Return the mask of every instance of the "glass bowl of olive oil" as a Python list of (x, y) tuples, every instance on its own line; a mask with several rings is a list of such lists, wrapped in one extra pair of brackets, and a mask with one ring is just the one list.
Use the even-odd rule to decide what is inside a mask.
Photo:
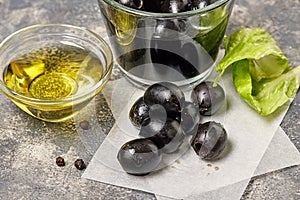
[(66, 24), (40, 24), (24, 28), (7, 37), (0, 45), (0, 90), (21, 109), (31, 115), (44, 121), (57, 122), (63, 121), (69, 119), (89, 103), (103, 88), (109, 79), (112, 70), (113, 62), (112, 53), (109, 46), (100, 36), (85, 28)]

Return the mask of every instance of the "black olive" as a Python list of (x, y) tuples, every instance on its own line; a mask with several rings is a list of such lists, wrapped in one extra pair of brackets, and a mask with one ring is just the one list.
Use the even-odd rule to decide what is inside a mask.
[(155, 32), (152, 37), (150, 43), (150, 51), (151, 61), (155, 67), (156, 68), (162, 67), (160, 66), (162, 65), (166, 65), (163, 67), (169, 67), (176, 70), (176, 71), (180, 71), (179, 64), (180, 66), (182, 52), (181, 45), (182, 47), (181, 41), (178, 39), (179, 37), (178, 31), (180, 27), (177, 26), (174, 21), (168, 20), (157, 20), (157, 23), (155, 28)]
[[(174, 40), (159, 38), (152, 38), (151, 43), (151, 47), (150, 51), (151, 59), (153, 65), (159, 67), (160, 65), (164, 65), (173, 69), (177, 71), (185, 77), (187, 78), (194, 77), (202, 72), (199, 66), (199, 57), (196, 45), (197, 44), (187, 43), (182, 46), (180, 40)], [(170, 38), (174, 38), (171, 35)]]
[(207, 81), (206, 81), (197, 85), (193, 90), (191, 96), (192, 101), (197, 104), (198, 104), (199, 108), (199, 111), (201, 115), (205, 115), (207, 116), (215, 114), (221, 107), (224, 104), (225, 100), (225, 93), (223, 89), (219, 84), (215, 87), (213, 87), (213, 82)]
[(199, 109), (198, 105), (191, 102), (185, 102), (181, 114), (181, 125), (182, 129), (186, 136), (187, 135), (194, 135), (194, 134), (197, 130), (200, 119)]
[(162, 130), (166, 123), (166, 120), (156, 119), (151, 119), (151, 120), (146, 126), (142, 126), (139, 133), (139, 136), (146, 138), (156, 135), (158, 133)]
[(139, 129), (143, 126), (152, 126), (150, 125), (149, 124), (151, 120), (155, 120), (166, 121), (167, 118), (171, 118), (180, 121), (180, 117), (181, 113), (179, 112), (170, 111), (167, 113), (163, 106), (158, 104), (155, 104), (151, 106), (148, 106), (144, 101), (142, 97), (141, 97), (134, 103), (129, 112), (129, 117), (132, 124), (138, 129)]
[[(157, 51), (162, 50), (174, 53), (175, 51), (175, 54), (177, 50), (181, 48), (181, 41), (178, 39), (180, 30), (186, 28), (184, 27), (184, 23), (180, 20), (167, 20), (169, 19), (162, 20), (158, 20), (160, 19), (156, 20), (156, 24), (153, 35), (151, 39), (150, 48)], [(163, 60), (157, 60), (161, 62), (166, 59), (168, 59), (167, 57), (163, 57), (165, 55), (160, 55), (162, 56)]]
[(202, 71), (200, 67), (199, 52), (199, 46), (198, 48), (196, 47), (200, 45), (199, 44), (192, 42), (186, 42), (182, 47), (181, 61), (179, 67), (182, 74), (187, 78), (195, 77), (196, 76), (200, 74), (203, 70)]
[(165, 20), (157, 19), (156, 22), (153, 38), (158, 38), (171, 39), (168, 37), (173, 36), (179, 37), (178, 32), (180, 32), (181, 29), (185, 27), (184, 22), (181, 20), (163, 19)]
[(148, 12), (154, 12), (158, 13), (161, 12), (161, 0), (139, 0), (143, 2), (143, 6), (142, 9)]
[(164, 20), (157, 20), (155, 31), (151, 39), (150, 44), (150, 51), (151, 61), (155, 67), (159, 68), (162, 64), (177, 71), (185, 77), (187, 78), (194, 77), (199, 74), (200, 74), (201, 70), (199, 66), (199, 51), (197, 47), (199, 44), (195, 42), (185, 42), (179, 38), (181, 38), (180, 32), (184, 32), (186, 29), (186, 23), (182, 20)]
[(218, 123), (213, 121), (210, 121), (199, 125), (198, 128), (197, 132), (193, 137), (191, 141), (191, 145), (195, 152), (199, 157), (203, 159), (210, 160), (217, 158), (223, 151), (225, 148), (227, 141), (227, 135), (226, 131), (221, 124)]
[(147, 138), (155, 143), (158, 148), (162, 150), (162, 152), (167, 153), (172, 153), (179, 149), (184, 140), (184, 135), (179, 122), (176, 120), (168, 118), (166, 121), (158, 120), (151, 120), (151, 121), (148, 126), (144, 127), (141, 128), (139, 135), (140, 136)]
[(176, 13), (182, 12), (186, 11), (186, 7), (189, 2), (188, 0), (165, 0), (162, 5), (161, 8), (161, 12)]
[(205, 0), (193, 0), (188, 6), (188, 10), (194, 10), (201, 9), (209, 5), (209, 1)]
[(143, 0), (118, 0), (117, 2), (128, 7), (134, 8), (137, 9), (141, 9), (143, 5)]
[(193, 10), (202, 9), (216, 2), (218, 0), (191, 0), (186, 7), (186, 10)]
[(150, 105), (158, 104), (163, 106), (167, 113), (172, 112), (180, 112), (181, 110), (181, 103), (185, 101), (185, 98), (183, 93), (178, 86), (172, 83), (166, 82), (160, 82), (154, 84), (147, 88), (147, 89), (144, 94), (144, 101), (147, 105), (152, 106)]
[[(151, 47), (150, 51), (151, 61), (154, 67), (156, 68), (165, 67), (169, 67), (165, 69), (170, 71), (174, 70), (180, 75), (181, 71), (180, 67), (183, 59), (181, 56), (181, 47), (177, 44), (181, 43), (177, 40), (178, 41), (171, 41), (160, 39), (152, 39), (151, 42)], [(178, 48), (176, 47), (179, 46)]]
[(119, 162), (122, 167), (128, 174), (137, 175), (146, 175), (155, 170), (161, 162), (162, 156), (157, 146), (150, 140), (143, 138), (138, 138), (140, 139), (135, 139), (123, 144), (118, 153), (117, 158)]
[(129, 117), (133, 125), (139, 129), (141, 128), (142, 124), (148, 124), (150, 120), (149, 112), (150, 108), (145, 102), (144, 103), (143, 97), (140, 97), (132, 106), (129, 112)]
[(143, 123), (142, 126), (147, 126), (150, 122), (152, 120), (160, 120), (165, 122), (168, 118), (170, 119), (177, 120), (179, 123), (181, 119), (181, 112), (179, 112), (171, 110), (166, 110), (163, 106), (158, 104), (153, 104), (155, 105), (151, 105), (149, 112), (149, 116), (150, 120), (145, 121), (148, 123)]
[(121, 4), (132, 8), (143, 10), (148, 12), (165, 13), (176, 13), (183, 12), (191, 10), (200, 9), (212, 4), (216, 2), (218, 0), (114, 0)]

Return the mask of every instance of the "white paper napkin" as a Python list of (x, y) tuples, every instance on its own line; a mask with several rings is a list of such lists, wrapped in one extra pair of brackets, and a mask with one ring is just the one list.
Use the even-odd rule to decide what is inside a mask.
[[(255, 171), (254, 176), (257, 176), (280, 169), (300, 164), (300, 154), (283, 130), (279, 127), (276, 132), (263, 157), (256, 170)], [(239, 200), (242, 196), (251, 178), (245, 180), (211, 191), (204, 193), (194, 194), (188, 197), (189, 200), (195, 199), (210, 200), (216, 199), (221, 200)], [(157, 195), (156, 196), (158, 200), (172, 200), (172, 198), (165, 197)]]
[[(227, 103), (222, 110), (212, 117), (203, 120), (213, 120), (221, 122), (224, 126), (228, 133), (229, 139), (229, 145), (227, 145), (226, 154), (222, 159), (210, 163), (200, 160), (190, 148), (185, 154), (175, 155), (176, 161), (169, 166), (157, 172), (144, 177), (139, 177), (128, 175), (123, 171), (116, 158), (117, 152), (122, 144), (131, 139), (137, 137), (137, 131), (133, 128), (128, 119), (128, 110), (135, 100), (144, 92), (135, 88), (122, 79), (117, 82), (111, 82), (106, 88), (105, 95), (116, 118), (116, 123), (100, 147), (95, 154), (84, 174), (83, 177), (111, 184), (154, 193), (161, 196), (183, 199), (197, 198), (201, 195), (216, 195), (223, 189), (228, 192), (227, 186), (231, 186), (231, 197), (235, 196), (240, 196), (247, 184), (249, 179), (256, 174), (257, 170), (264, 173), (270, 170), (274, 170), (274, 166), (290, 166), (293, 160), (298, 164), (300, 159), (296, 160), (294, 154), (288, 154), (293, 156), (291, 160), (273, 159), (278, 161), (278, 165), (273, 164), (270, 166), (268, 162), (260, 168), (257, 168), (267, 148), (288, 108), (288, 103), (279, 111), (273, 115), (268, 117), (261, 117), (257, 113), (244, 103), (236, 93), (232, 84), (231, 73), (226, 72), (221, 83), (226, 92)], [(278, 157), (273, 150), (267, 158), (274, 156)], [(281, 137), (279, 142), (283, 142)]]

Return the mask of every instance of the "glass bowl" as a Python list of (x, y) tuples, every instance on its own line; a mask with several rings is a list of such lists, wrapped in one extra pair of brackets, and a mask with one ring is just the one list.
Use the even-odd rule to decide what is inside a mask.
[(88, 29), (66, 24), (38, 24), (20, 30), (7, 37), (0, 45), (0, 90), (13, 102), (25, 112), (37, 118), (45, 121), (56, 122), (62, 121), (70, 118), (88, 104), (103, 88), (109, 79), (112, 70), (113, 60), (112, 53), (106, 42), (98, 35)]
[[(234, 0), (218, 0), (211, 4), (201, 9), (187, 11), (174, 13), (159, 13), (146, 11), (146, 4), (153, 9), (157, 2), (163, 2), (161, 1), (142, 0), (138, 1), (126, 1), (137, 5), (135, 7), (145, 6), (144, 10), (136, 9), (122, 5), (115, 0), (98, 0), (101, 12), (104, 20), (114, 56), (120, 68), (131, 82), (135, 83), (140, 86), (148, 86), (156, 82), (165, 81), (172, 82), (180, 86), (188, 86), (191, 84), (195, 84), (206, 79), (214, 67), (234, 3)], [(177, 1), (183, 4), (188, 1)]]

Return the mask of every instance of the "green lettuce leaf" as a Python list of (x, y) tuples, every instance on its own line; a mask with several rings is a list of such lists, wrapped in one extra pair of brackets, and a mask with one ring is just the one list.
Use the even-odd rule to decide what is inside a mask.
[(288, 101), (295, 96), (300, 84), (300, 66), (295, 68), (289, 67), (288, 59), (287, 59), (270, 34), (264, 30), (260, 29), (251, 29), (245, 28), (238, 31), (230, 36), (224, 38), (225, 56), (216, 68), (220, 73), (215, 82), (216, 84), (224, 72), (231, 64), (232, 66), (233, 82), (237, 92), (242, 98), (246, 102), (261, 115), (265, 116), (272, 113)]
[(284, 55), (280, 48), (277, 46), (276, 42), (270, 34), (265, 30), (256, 28), (256, 29), (243, 28), (233, 34), (229, 37), (224, 38), (225, 55), (221, 62), (217, 65), (216, 70), (220, 72), (219, 76), (216, 80), (217, 83), (221, 77), (226, 69), (232, 64), (240, 60), (247, 59), (253, 59), (255, 64), (250, 70), (253, 78), (258, 81), (264, 78), (271, 78), (279, 76), (282, 73), (288, 68), (288, 59)]
[(260, 114), (264, 116), (268, 115), (272, 113), (278, 108), (294, 97), (299, 87), (300, 79), (300, 66), (292, 69), (287, 72), (282, 74), (276, 78), (260, 81), (262, 82), (257, 82), (253, 80), (249, 72), (250, 65), (253, 65), (253, 60), (246, 59), (233, 63), (232, 67), (233, 79), (236, 90), (243, 99), (245, 101)]

